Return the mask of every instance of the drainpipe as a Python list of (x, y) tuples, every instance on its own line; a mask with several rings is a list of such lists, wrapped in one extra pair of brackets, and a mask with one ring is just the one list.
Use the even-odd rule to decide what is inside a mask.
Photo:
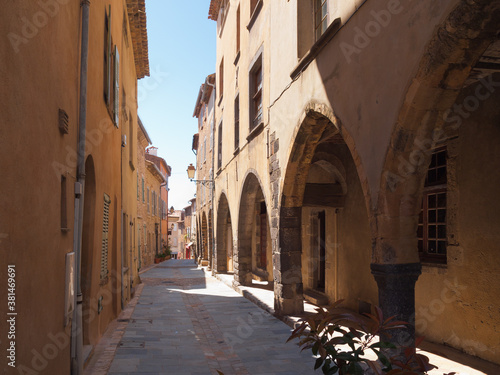
[(81, 51), (80, 74), (79, 113), (79, 120), (77, 174), (77, 181), (75, 184), (75, 205), (74, 236), (73, 247), (75, 252), (76, 258), (75, 286), (77, 290), (75, 294), (76, 301), (73, 317), (71, 337), (71, 375), (79, 375), (83, 374), (83, 361), (82, 354), (83, 350), (82, 317), (81, 264), (81, 256), (83, 221), (84, 195), (85, 177), (85, 157), (86, 135), (87, 93), (88, 48), (89, 46), (89, 24), (90, 0), (81, 0)]

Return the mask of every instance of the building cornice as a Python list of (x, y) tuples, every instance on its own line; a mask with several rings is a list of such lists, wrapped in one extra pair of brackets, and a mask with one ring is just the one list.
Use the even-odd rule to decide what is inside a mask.
[(148, 45), (147, 26), (145, 0), (126, 0), (133, 47), (137, 78), (140, 79), (150, 75), (148, 51)]

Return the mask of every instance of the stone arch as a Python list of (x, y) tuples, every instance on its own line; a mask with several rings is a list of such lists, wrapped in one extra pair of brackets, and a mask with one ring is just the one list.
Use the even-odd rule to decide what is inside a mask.
[(228, 200), (226, 195), (223, 191), (219, 198), (217, 213), (217, 221), (216, 250), (214, 266), (216, 272), (222, 273), (233, 270), (232, 260), (233, 258), (233, 237), (231, 215)]
[(433, 147), (443, 136), (446, 131), (446, 120), (454, 103), (477, 61), (492, 42), (497, 38), (500, 31), (498, 20), (500, 16), (500, 1), (479, 1), (471, 2), (463, 0), (456, 7), (436, 32), (420, 62), (418, 71), (410, 85), (393, 131), (384, 164), (376, 211), (378, 228), (374, 251), (374, 262), (382, 264), (389, 263), (413, 263), (418, 261), (415, 233), (421, 201), (422, 188)]
[(368, 182), (365, 171), (358, 154), (354, 140), (350, 134), (342, 124), (341, 120), (335, 115), (332, 109), (329, 105), (315, 101), (310, 101), (304, 107), (302, 114), (295, 127), (294, 133), (287, 154), (287, 172), (290, 178), (282, 182), (282, 193), (279, 198), (281, 206), (293, 207), (297, 202), (301, 202), (303, 198), (303, 191), (300, 189), (308, 175), (303, 171), (294, 175), (292, 171), (297, 169), (299, 165), (309, 165), (315, 149), (311, 149), (311, 145), (315, 145), (325, 140), (335, 137), (347, 145), (353, 158), (363, 191), (368, 212), (372, 212), (372, 201)]
[[(271, 245), (267, 246), (267, 241), (269, 238), (269, 216), (265, 197), (260, 178), (255, 170), (248, 170), (245, 175), (240, 196), (238, 220), (237, 249), (234, 255), (234, 276), (236, 284), (247, 285), (251, 285), (253, 276), (256, 271), (263, 279), (268, 279), (270, 272), (272, 275), (271, 260)], [(267, 234), (266, 243), (262, 244), (258, 241), (262, 238), (255, 239), (256, 231), (262, 235), (263, 231)], [(261, 244), (261, 251), (267, 254), (256, 260), (256, 252)], [(259, 216), (263, 222), (257, 222), (256, 217), (258, 210), (261, 210)], [(266, 264), (259, 264), (261, 260)]]
[[(500, 1), (481, 0), (473, 2), (462, 0), (455, 7), (436, 31), (419, 63), (416, 75), (409, 84), (397, 121), (393, 129), (382, 172), (380, 189), (375, 210), (376, 235), (373, 241), (373, 260), (372, 271), (379, 286), (379, 303), (385, 315), (412, 322), (415, 312), (415, 284), (421, 272), (417, 243), (417, 232), (418, 218), (421, 208), (424, 183), (433, 150), (437, 143), (445, 139), (450, 128), (449, 119), (450, 111), (480, 58), (487, 49), (498, 37), (500, 30)], [(398, 333), (395, 340), (409, 344)], [(414, 334), (410, 331), (411, 341)]]
[[(342, 208), (349, 190), (347, 180), (348, 164), (352, 181), (359, 193), (361, 205), (363, 233), (363, 260), (367, 275), (371, 278), (369, 264), (371, 258), (370, 237), (370, 195), (367, 181), (352, 138), (345, 129), (341, 127), (340, 122), (328, 106), (311, 101), (305, 108), (299, 123), (296, 128), (293, 143), (290, 145), (280, 200), (279, 221), (275, 221), (278, 229), (278, 237), (273, 239), (274, 250), (275, 278), (275, 310), (282, 314), (300, 313), (303, 309), (303, 294), (304, 290), (303, 275), (305, 269), (302, 265), (306, 255), (302, 252), (304, 224), (303, 220), (304, 206), (310, 206), (323, 215), (332, 208)], [(318, 175), (320, 170), (330, 180), (321, 180), (321, 176), (311, 181), (312, 174)], [(325, 240), (324, 228), (318, 243)], [(336, 216), (331, 215), (330, 221), (336, 223)], [(329, 294), (338, 298), (338, 290)], [(324, 215), (321, 219), (324, 227)]]

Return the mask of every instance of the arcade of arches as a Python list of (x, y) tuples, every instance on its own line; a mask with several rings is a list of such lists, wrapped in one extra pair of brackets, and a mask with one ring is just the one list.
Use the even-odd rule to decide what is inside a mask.
[[(201, 256), (207, 260), (214, 254), (211, 262), (214, 272), (234, 274), (235, 284), (251, 285), (254, 280), (267, 281), (274, 289), (276, 313), (285, 314), (302, 313), (305, 299), (327, 304), (342, 298), (349, 308), (362, 312), (369, 311), (371, 305), (379, 305), (387, 316), (394, 316), (412, 323), (414, 330), (433, 341), (446, 344), (499, 364), (500, 311), (495, 303), (500, 295), (498, 250), (500, 221), (500, 147), (500, 74), (488, 69), (499, 64), (483, 64), (490, 54), (500, 56), (498, 17), (485, 15), (486, 1), (473, 4), (463, 1), (458, 4), (428, 42), (420, 61), (401, 98), (390, 98), (398, 107), (387, 147), (360, 142), (356, 124), (344, 122), (329, 93), (329, 100), (306, 102), (295, 125), (283, 126), (270, 123), (268, 130), (261, 133), (268, 151), (265, 168), (252, 163), (252, 156), (266, 154), (256, 143), (239, 154), (216, 179), (213, 242), (207, 233), (208, 221), (203, 213), (200, 226), (202, 249), (210, 249)], [(382, 155), (379, 170), (367, 168), (366, 154)], [(408, 332), (398, 332), (394, 339), (408, 345)], [(500, 18), (500, 6), (496, 4), (488, 10)], [(230, 186), (225, 170), (236, 175)], [(415, 334), (410, 328), (410, 343)]]

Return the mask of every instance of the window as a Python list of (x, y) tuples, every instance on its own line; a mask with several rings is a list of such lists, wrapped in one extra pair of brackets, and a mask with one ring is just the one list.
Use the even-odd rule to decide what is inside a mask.
[(218, 16), (217, 19), (217, 30), (220, 38), (225, 24), (226, 17), (227, 17), (230, 5), (230, 1), (228, 0), (222, 0), (221, 3)]
[(238, 149), (239, 145), (239, 117), (240, 113), (239, 104), (239, 95), (238, 95), (235, 100), (234, 105), (234, 146), (235, 150)]
[(262, 66), (262, 55), (260, 55), (253, 66), (250, 72), (250, 96), (251, 100), (250, 117), (250, 131), (262, 123), (262, 109), (263, 105), (262, 98), (262, 81), (263, 77)]
[(145, 200), (145, 184), (144, 177), (142, 177), (142, 201), (144, 204)]
[(218, 130), (218, 168), (219, 170), (222, 166), (222, 121), (219, 125)]
[(111, 34), (111, 7), (110, 5), (105, 15), (104, 56), (104, 98), (109, 112), (116, 127), (119, 127), (119, 55), (117, 45), (113, 46)]
[(213, 117), (210, 122), (210, 150), (214, 149), (213, 148), (214, 129), (214, 124)]
[(129, 117), (129, 133), (128, 137), (129, 137), (128, 141), (129, 147), (129, 164), (133, 171), (134, 169), (135, 171), (134, 162), (134, 149), (135, 151), (134, 142), (134, 125), (131, 114)]
[(318, 40), (321, 35), (326, 31), (328, 24), (328, 7), (327, 0), (315, 0), (314, 14), (315, 24), (315, 40)]
[(103, 219), (102, 234), (102, 239), (101, 256), (100, 279), (102, 281), (106, 281), (108, 274), (108, 243), (109, 221), (109, 210), (111, 201), (109, 196), (105, 192), (104, 195)]
[(158, 198), (158, 209), (157, 216), (160, 217), (161, 211), (161, 206), (162, 208), (161, 202), (161, 198), (159, 193)]
[(61, 229), (64, 230), (68, 229), (67, 226), (67, 188), (66, 177), (63, 175), (61, 175)]
[(223, 97), (224, 85), (223, 86), (224, 80), (224, 58), (222, 58), (222, 59), (219, 66), (219, 98), (221, 98)]
[(203, 153), (203, 160), (205, 163), (206, 159), (206, 137), (204, 138)]
[(236, 54), (238, 55), (240, 51), (240, 5), (238, 5), (236, 16)]
[(152, 191), (152, 205), (151, 203), (152, 209), (152, 215), (155, 215), (156, 211), (155, 205), (156, 201), (155, 193), (156, 192)]
[(256, 8), (260, 0), (251, 0), (250, 3), (250, 15), (252, 16), (255, 11)]
[(423, 262), (446, 263), (447, 229), (446, 219), (447, 213), (447, 165), (446, 161), (447, 157), (446, 148), (439, 148), (433, 152), (424, 187), (422, 206), (417, 232), (419, 254)]
[(150, 210), (150, 191), (148, 186), (147, 191), (147, 211), (149, 214)]

